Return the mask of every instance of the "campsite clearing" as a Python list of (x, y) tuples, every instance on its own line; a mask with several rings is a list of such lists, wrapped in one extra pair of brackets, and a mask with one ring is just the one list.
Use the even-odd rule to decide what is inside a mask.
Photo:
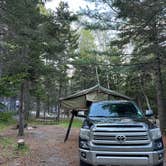
[[(78, 139), (79, 129), (77, 128), (73, 128), (69, 139), (66, 143), (64, 143), (64, 139), (66, 131), (66, 128), (61, 126), (49, 125), (38, 125), (37, 128), (30, 130), (26, 130), (25, 133), (25, 141), (27, 145), (29, 148), (29, 152), (21, 155), (15, 155), (11, 156), (10, 154), (12, 154), (11, 147), (9, 147), (9, 155), (4, 158), (4, 156), (1, 156), (2, 152), (3, 151), (7, 151), (1, 147), (0, 148), (1, 153), (0, 156), (0, 164), (3, 166), (57, 166), (77, 166), (79, 162), (78, 159)], [(16, 133), (16, 131), (12, 129), (9, 129), (3, 133), (1, 133), (1, 137), (6, 138), (11, 137), (9, 138), (13, 138), (13, 140), (17, 140)], [(14, 148), (13, 151), (15, 150)]]
[[(4, 166), (79, 166), (78, 144), (78, 142), (79, 128), (72, 128), (71, 133), (69, 139), (66, 143), (64, 143), (64, 139), (66, 131), (66, 128), (62, 126), (52, 125), (37, 125), (37, 128), (30, 130), (26, 130), (25, 135), (25, 141), (29, 149), (28, 152), (21, 155), (16, 155), (6, 158), (2, 158), (4, 157), (0, 155), (0, 163)], [(2, 133), (1, 132), (1, 137), (5, 138), (9, 137), (15, 139), (13, 140), (17, 140), (16, 131), (12, 129), (9, 129)], [(1, 153), (4, 149), (0, 149)], [(166, 143), (166, 139), (164, 139), (165, 141), (165, 145)]]

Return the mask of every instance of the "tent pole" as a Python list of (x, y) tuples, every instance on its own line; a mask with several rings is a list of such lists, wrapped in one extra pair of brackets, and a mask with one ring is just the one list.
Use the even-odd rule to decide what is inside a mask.
[(72, 114), (69, 125), (67, 131), (64, 141), (65, 143), (68, 139), (68, 138), (71, 128), (75, 114), (73, 109), (72, 111)]

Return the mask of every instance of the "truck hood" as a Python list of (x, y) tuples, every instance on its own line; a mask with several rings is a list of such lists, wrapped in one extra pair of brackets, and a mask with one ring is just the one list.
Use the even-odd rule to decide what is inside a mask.
[(87, 123), (90, 127), (97, 124), (111, 124), (126, 125), (131, 125), (144, 124), (146, 127), (147, 128), (151, 129), (155, 127), (156, 125), (148, 120), (149, 119), (143, 118), (139, 119), (123, 118), (87, 118)]

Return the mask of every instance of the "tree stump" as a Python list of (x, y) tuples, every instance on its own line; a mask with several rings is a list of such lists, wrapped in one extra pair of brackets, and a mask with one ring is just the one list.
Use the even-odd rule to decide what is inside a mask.
[(18, 149), (22, 149), (25, 145), (25, 143), (24, 139), (20, 139), (17, 141), (18, 147)]

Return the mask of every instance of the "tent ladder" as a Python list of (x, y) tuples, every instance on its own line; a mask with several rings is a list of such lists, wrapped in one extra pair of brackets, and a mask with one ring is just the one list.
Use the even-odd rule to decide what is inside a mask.
[(68, 139), (68, 138), (71, 128), (75, 114), (75, 112), (76, 111), (72, 110), (72, 114), (69, 124), (66, 135), (64, 141), (65, 143)]

